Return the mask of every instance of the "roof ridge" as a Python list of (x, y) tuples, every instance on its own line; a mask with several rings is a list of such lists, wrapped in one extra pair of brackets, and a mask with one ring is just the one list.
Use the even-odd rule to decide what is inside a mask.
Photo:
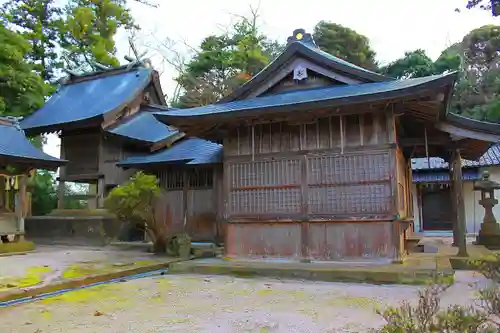
[(58, 82), (60, 86), (64, 86), (93, 80), (114, 75), (118, 75), (142, 70), (147, 70), (156, 71), (152, 68), (143, 66), (135, 64), (134, 66), (124, 65), (112, 67), (107, 70), (98, 70), (77, 75), (68, 75), (60, 79)]

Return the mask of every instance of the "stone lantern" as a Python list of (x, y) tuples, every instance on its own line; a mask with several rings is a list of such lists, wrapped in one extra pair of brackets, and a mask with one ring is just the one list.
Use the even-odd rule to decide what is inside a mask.
[(482, 179), (476, 182), (473, 190), (481, 192), (481, 198), (478, 203), (485, 209), (485, 213), (476, 242), (477, 245), (483, 245), (490, 249), (500, 249), (500, 227), (493, 213), (493, 207), (499, 202), (495, 197), (494, 191), (500, 188), (500, 184), (491, 180), (490, 179), (490, 175), (488, 171), (484, 171), (483, 174)]

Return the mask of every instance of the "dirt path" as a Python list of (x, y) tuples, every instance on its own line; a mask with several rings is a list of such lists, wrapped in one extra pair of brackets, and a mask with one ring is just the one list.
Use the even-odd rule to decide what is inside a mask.
[[(379, 286), (356, 284), (285, 281), (266, 279), (237, 279), (229, 277), (168, 275), (163, 277), (149, 278), (73, 292), (54, 298), (0, 310), (0, 315), (17, 319), (0, 322), (0, 332), (22, 333), (45, 332), (83, 333), (198, 332), (230, 333), (235, 332), (275, 332), (279, 333), (306, 332), (364, 332), (383, 323), (374, 312), (376, 308), (397, 304), (404, 300), (416, 300), (417, 286)], [(460, 271), (457, 283), (447, 292), (443, 300), (444, 305), (453, 303), (464, 304), (473, 302), (474, 290), (468, 285), (481, 280), (476, 274)]]

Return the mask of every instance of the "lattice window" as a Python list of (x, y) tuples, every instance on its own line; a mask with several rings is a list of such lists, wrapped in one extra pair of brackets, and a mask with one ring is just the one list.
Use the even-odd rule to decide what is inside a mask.
[(187, 177), (188, 177), (189, 188), (209, 188), (213, 187), (213, 169), (193, 169), (188, 171)]
[(165, 188), (168, 189), (182, 189), (184, 185), (183, 182), (183, 170), (171, 169), (169, 169), (165, 171)]
[(390, 156), (388, 152), (375, 154), (322, 156), (310, 157), (308, 160), (309, 212), (315, 214), (338, 215), (356, 213), (364, 214), (373, 213), (384, 213), (389, 211), (391, 202), (390, 169)]
[(229, 214), (255, 214), (296, 213), (300, 211), (301, 203), (301, 192), (300, 185), (301, 163), (300, 159), (280, 159), (278, 160), (269, 160), (239, 163), (228, 163), (226, 169), (229, 174), (231, 187), (229, 197)]

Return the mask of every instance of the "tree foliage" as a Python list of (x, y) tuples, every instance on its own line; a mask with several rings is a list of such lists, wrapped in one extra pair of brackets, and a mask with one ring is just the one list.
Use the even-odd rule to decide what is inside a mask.
[(160, 221), (156, 219), (155, 203), (160, 193), (157, 178), (153, 175), (148, 175), (142, 172), (138, 172), (126, 183), (114, 188), (107, 197), (105, 203), (105, 207), (111, 212), (115, 214), (118, 218), (125, 223), (142, 223), (146, 226), (146, 231), (153, 242), (154, 251), (158, 253), (166, 251), (167, 241), (167, 227), (165, 221)]
[(404, 57), (396, 60), (381, 68), (382, 72), (390, 76), (401, 79), (413, 78), (445, 73), (446, 72), (459, 70), (461, 61), (458, 54), (452, 54), (448, 52), (444, 52), (435, 62), (421, 49), (417, 49), (417, 50), (405, 53)]
[(497, 16), (500, 15), (500, 0), (469, 0), (466, 5), (466, 8), (469, 9), (476, 8), (480, 8), (491, 12), (493, 16)]
[[(58, 198), (57, 185), (53, 173), (48, 171), (38, 170), (35, 175), (30, 181), (30, 190), (32, 194), (32, 214), (35, 216), (42, 216), (48, 214), (58, 207)], [(86, 204), (80, 200), (75, 199), (73, 196), (78, 189), (73, 188), (66, 184), (64, 191), (64, 209), (82, 209), (86, 207)]]
[(456, 87), (454, 95), (452, 107), (455, 112), (461, 114), (477, 119), (498, 122), (500, 117), (500, 26), (488, 25), (473, 30), (468, 34), (464, 38), (457, 49), (462, 59), (462, 70), (461, 77)]
[(60, 68), (62, 64), (57, 53), (57, 49), (59, 38), (59, 33), (63, 27), (61, 17), (62, 9), (56, 6), (54, 0), (10, 0), (4, 4), (2, 11), (11, 28), (20, 33), (31, 46), (31, 50), (26, 54), (25, 59), (32, 64), (45, 81), (53, 80), (56, 68)]
[(376, 54), (370, 46), (368, 38), (347, 27), (334, 23), (325, 21), (321, 21), (314, 27), (313, 37), (318, 46), (324, 51), (349, 62), (368, 69), (374, 70), (378, 67), (375, 58)]
[(28, 114), (39, 107), (44, 103), (44, 99), (47, 89), (43, 81), (37, 73), (33, 71), (33, 66), (29, 63), (25, 61), (25, 57), (31, 50), (29, 42), (20, 34), (10, 30), (0, 21), (0, 115), (21, 116)]
[(100, 1), (90, 0), (71, 0), (65, 10), (65, 27), (61, 32), (61, 46), (65, 55), (72, 66), (76, 67), (86, 65), (92, 67), (94, 62), (115, 66), (120, 64), (115, 56), (116, 52), (116, 46), (113, 38), (120, 27), (128, 29), (138, 28), (135, 24), (125, 0), (104, 0)]
[(423, 50), (417, 50), (405, 53), (404, 57), (396, 60), (381, 69), (387, 75), (399, 78), (411, 78), (443, 73), (453, 71), (459, 71), (459, 78), (455, 87), (450, 110), (455, 113), (478, 119), (496, 122), (500, 122), (500, 26), (487, 25), (471, 31), (462, 41), (454, 44), (445, 49), (436, 61), (432, 61)]
[(184, 92), (177, 101), (173, 101), (176, 107), (193, 107), (213, 103), (230, 93), (236, 88), (261, 70), (282, 51), (283, 47), (278, 43), (265, 37), (258, 28), (257, 21), (257, 16), (255, 12), (252, 19), (242, 18), (227, 32), (219, 35), (210, 35), (203, 40), (199, 49), (194, 56), (186, 65), (184, 71), (180, 73), (176, 80)]

